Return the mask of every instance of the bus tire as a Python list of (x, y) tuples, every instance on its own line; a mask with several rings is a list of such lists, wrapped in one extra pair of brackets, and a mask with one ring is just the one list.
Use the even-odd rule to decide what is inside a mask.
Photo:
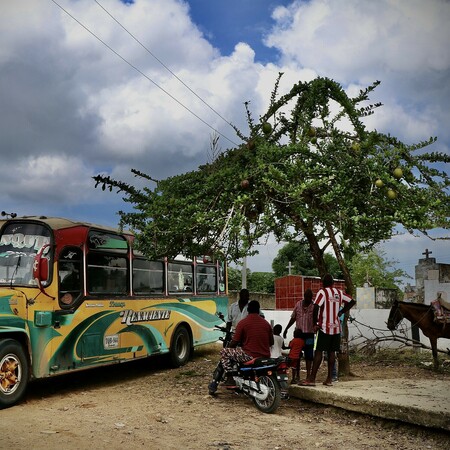
[(0, 340), (0, 409), (9, 407), (19, 402), (25, 394), (29, 378), (30, 369), (27, 356), (21, 344), (15, 340), (11, 339)]
[(175, 331), (172, 337), (171, 345), (170, 350), (170, 362), (173, 367), (179, 367), (185, 365), (188, 361), (191, 355), (192, 347), (191, 337), (188, 329), (184, 326), (179, 326)]

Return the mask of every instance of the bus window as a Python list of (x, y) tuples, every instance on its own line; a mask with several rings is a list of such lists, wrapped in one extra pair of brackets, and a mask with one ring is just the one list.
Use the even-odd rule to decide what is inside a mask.
[(169, 292), (193, 292), (193, 272), (191, 263), (168, 263), (168, 286)]
[(128, 292), (127, 285), (127, 258), (114, 256), (105, 255), (98, 253), (89, 253), (87, 257), (87, 283), (89, 294), (125, 294)]
[(83, 278), (82, 255), (81, 249), (77, 247), (66, 247), (61, 251), (59, 259), (58, 274), (60, 282), (60, 292), (59, 299), (61, 306), (71, 305), (81, 296), (83, 289)]
[(196, 273), (197, 293), (211, 293), (217, 291), (217, 274), (215, 266), (205, 266), (197, 265), (196, 269)]
[[(0, 239), (0, 284), (37, 286), (33, 276), (33, 268), (34, 258), (42, 247), (50, 243), (50, 232), (46, 227), (41, 224), (25, 223), (11, 223), (6, 225)], [(44, 256), (49, 259), (49, 266), (51, 263), (51, 253), (47, 251)]]
[(88, 242), (89, 250), (94, 250), (111, 253), (119, 253), (126, 254), (128, 251), (128, 243), (125, 237), (105, 232), (93, 230), (89, 232)]
[(110, 294), (123, 295), (128, 293), (128, 243), (124, 236), (112, 233), (96, 230), (90, 230), (88, 238), (88, 242), (89, 252), (87, 256), (87, 283), (89, 294)]
[(145, 259), (137, 258), (133, 260), (133, 291), (135, 294), (164, 293), (164, 263), (160, 261), (149, 261)]

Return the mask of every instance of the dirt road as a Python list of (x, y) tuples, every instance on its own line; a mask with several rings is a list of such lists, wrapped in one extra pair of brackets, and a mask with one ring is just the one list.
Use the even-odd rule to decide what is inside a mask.
[[(141, 448), (154, 449), (328, 449), (449, 449), (450, 437), (443, 432), (365, 416), (329, 407), (306, 403), (296, 399), (285, 400), (275, 414), (263, 414), (254, 407), (250, 399), (221, 389), (217, 398), (209, 396), (206, 387), (217, 360), (218, 346), (197, 352), (193, 361), (180, 369), (169, 369), (161, 359), (154, 359), (83, 372), (32, 383), (24, 402), (14, 407), (0, 411), (0, 449), (137, 449)], [(393, 376), (400, 371), (398, 367), (373, 367), (353, 365), (353, 371), (367, 378), (372, 373), (374, 377)], [(409, 375), (429, 377), (442, 376), (450, 381), (449, 374), (436, 375), (429, 370), (407, 369)]]

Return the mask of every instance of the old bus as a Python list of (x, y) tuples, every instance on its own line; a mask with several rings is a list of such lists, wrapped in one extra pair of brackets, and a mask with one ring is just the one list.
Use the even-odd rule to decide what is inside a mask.
[(224, 262), (201, 258), (150, 261), (133, 249), (133, 235), (105, 227), (58, 218), (42, 217), (23, 217), (0, 221), (0, 408), (13, 405), (21, 399), (30, 380), (108, 364), (118, 363), (165, 353), (175, 367), (186, 363), (195, 347), (217, 341), (220, 334), (213, 328), (221, 322), (217, 314), (226, 312), (228, 301), (226, 295), (226, 270)]

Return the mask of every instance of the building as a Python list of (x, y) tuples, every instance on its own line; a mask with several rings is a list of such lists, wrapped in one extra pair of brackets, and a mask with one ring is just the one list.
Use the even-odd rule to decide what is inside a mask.
[[(314, 295), (321, 289), (322, 285), (321, 278), (319, 277), (296, 275), (289, 275), (275, 279), (275, 310), (288, 310), (292, 311), (298, 301), (303, 299), (305, 290), (310, 289), (312, 290)], [(335, 280), (334, 287), (341, 289), (345, 291), (345, 282), (342, 280)]]
[(435, 258), (430, 257), (431, 252), (426, 249), (424, 253), (425, 258), (419, 259), (418, 263), (415, 267), (415, 275), (416, 283), (415, 294), (413, 297), (412, 301), (419, 303), (429, 304), (436, 299), (440, 295), (445, 302), (450, 302), (450, 264), (442, 263), (437, 263)]

